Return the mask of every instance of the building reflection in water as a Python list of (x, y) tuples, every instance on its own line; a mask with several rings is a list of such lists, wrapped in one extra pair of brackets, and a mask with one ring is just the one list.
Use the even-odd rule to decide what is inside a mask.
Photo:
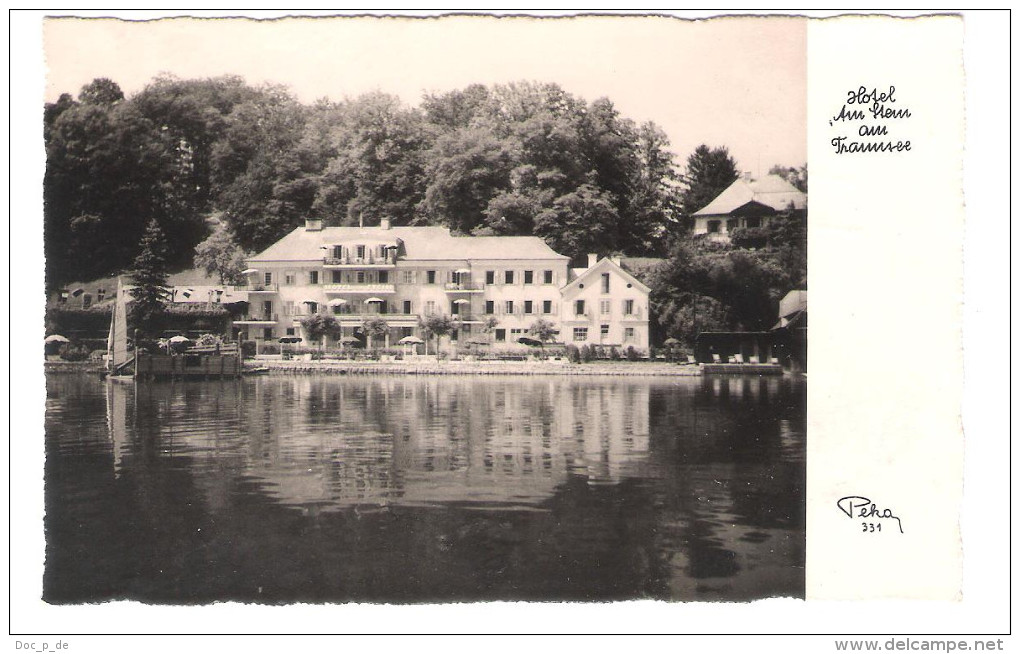
[[(94, 601), (98, 588), (129, 588), (111, 596), (177, 600), (440, 601), (444, 599), (620, 599), (631, 597), (734, 600), (777, 595), (803, 596), (805, 383), (785, 378), (369, 377), (296, 376), (181, 384), (117, 385), (68, 379), (48, 379), (47, 438), (47, 595), (51, 601)], [(95, 541), (60, 537), (63, 515), (68, 521), (96, 523)], [(111, 567), (121, 570), (115, 578), (94, 578)], [(106, 462), (87, 475), (83, 461)], [(129, 530), (114, 516), (129, 514)], [(156, 552), (157, 564), (138, 552)]]

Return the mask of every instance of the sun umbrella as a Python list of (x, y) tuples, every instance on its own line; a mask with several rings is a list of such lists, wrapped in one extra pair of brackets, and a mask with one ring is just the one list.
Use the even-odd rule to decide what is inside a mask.
[(414, 336), (407, 336), (402, 338), (398, 342), (401, 344), (424, 344), (424, 341), (418, 337)]
[(518, 343), (524, 344), (531, 347), (534, 347), (543, 345), (542, 341), (530, 337), (522, 336), (517, 339)]
[(664, 345), (671, 346), (680, 344), (679, 340), (675, 338), (669, 338), (664, 341)]
[(176, 344), (181, 343), (190, 342), (190, 339), (182, 335), (178, 335), (169, 339), (168, 342), (172, 344)]
[(470, 301), (465, 299), (458, 299), (453, 301), (453, 304), (470, 304)]
[(49, 336), (45, 338), (45, 343), (55, 343), (53, 342), (65, 343), (70, 342), (68, 338), (58, 334), (54, 334)]
[(302, 337), (290, 336), (279, 337), (279, 342), (284, 344), (293, 343), (299, 343), (303, 341)]
[(361, 342), (357, 338), (350, 336), (344, 336), (339, 339), (339, 343), (346, 344), (351, 344)]
[(257, 273), (259, 271), (256, 269), (250, 268), (243, 271), (241, 273), (245, 275)]
[(465, 274), (470, 274), (470, 269), (462, 268), (463, 269), (458, 269), (454, 272), (458, 274), (464, 275)]
[(381, 299), (374, 297), (370, 297), (363, 301), (366, 303), (381, 303), (385, 301)]
[(347, 300), (340, 298), (336, 298), (329, 301), (328, 305), (332, 307), (343, 305), (347, 303)]

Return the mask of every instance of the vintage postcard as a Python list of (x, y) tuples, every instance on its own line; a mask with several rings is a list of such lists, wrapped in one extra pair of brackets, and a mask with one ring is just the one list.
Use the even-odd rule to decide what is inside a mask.
[[(36, 502), (12, 511), (12, 521), (33, 536), (12, 545), (12, 633), (661, 632), (730, 633), (992, 633), (1004, 626), (995, 610), (976, 628), (977, 600), (964, 589), (966, 554), (979, 551), (964, 536), (965, 105), (967, 16), (672, 15), (285, 15), (52, 14), (25, 21), (42, 48), (27, 144), (39, 173), (24, 184), (38, 252), (27, 363), (41, 419), (11, 447), (30, 463), (11, 468), (12, 488), (37, 486)], [(625, 622), (500, 625), (497, 615), (590, 615), (610, 609)], [(880, 600), (927, 600), (929, 616), (907, 607), (871, 616), (862, 608)], [(393, 605), (417, 605), (435, 621), (392, 625)], [(158, 617), (184, 604), (197, 621), (169, 627)], [(366, 616), (326, 626), (321, 615)], [(451, 616), (473, 616), (470, 630)]]

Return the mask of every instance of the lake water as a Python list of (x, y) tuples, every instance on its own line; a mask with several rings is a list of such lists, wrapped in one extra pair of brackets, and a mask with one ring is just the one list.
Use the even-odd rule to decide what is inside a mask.
[(127, 598), (154, 603), (200, 603), (228, 600), (264, 602), (411, 602), (509, 600), (739, 600), (804, 594), (806, 381), (787, 377), (392, 377), (278, 376), (207, 382), (120, 384), (81, 375), (50, 375), (47, 379), (45, 494), (47, 547), (43, 599), (56, 604)]

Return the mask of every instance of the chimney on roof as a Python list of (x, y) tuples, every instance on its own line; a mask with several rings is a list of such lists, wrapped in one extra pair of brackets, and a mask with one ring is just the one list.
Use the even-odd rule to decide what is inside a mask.
[(752, 181), (752, 172), (750, 171), (744, 171), (742, 174), (743, 179), (748, 182)]
[(621, 257), (617, 255), (609, 257), (612, 262), (613, 263), (618, 266), (622, 265), (621, 264)]
[(321, 219), (306, 219), (306, 231), (321, 231), (323, 227)]
[(385, 230), (389, 230), (391, 226), (390, 218), (385, 217), (381, 219), (380, 224), (381, 229)]
[(588, 259), (588, 263), (587, 268), (591, 268), (597, 263), (598, 259), (598, 253), (590, 253), (587, 255)]

